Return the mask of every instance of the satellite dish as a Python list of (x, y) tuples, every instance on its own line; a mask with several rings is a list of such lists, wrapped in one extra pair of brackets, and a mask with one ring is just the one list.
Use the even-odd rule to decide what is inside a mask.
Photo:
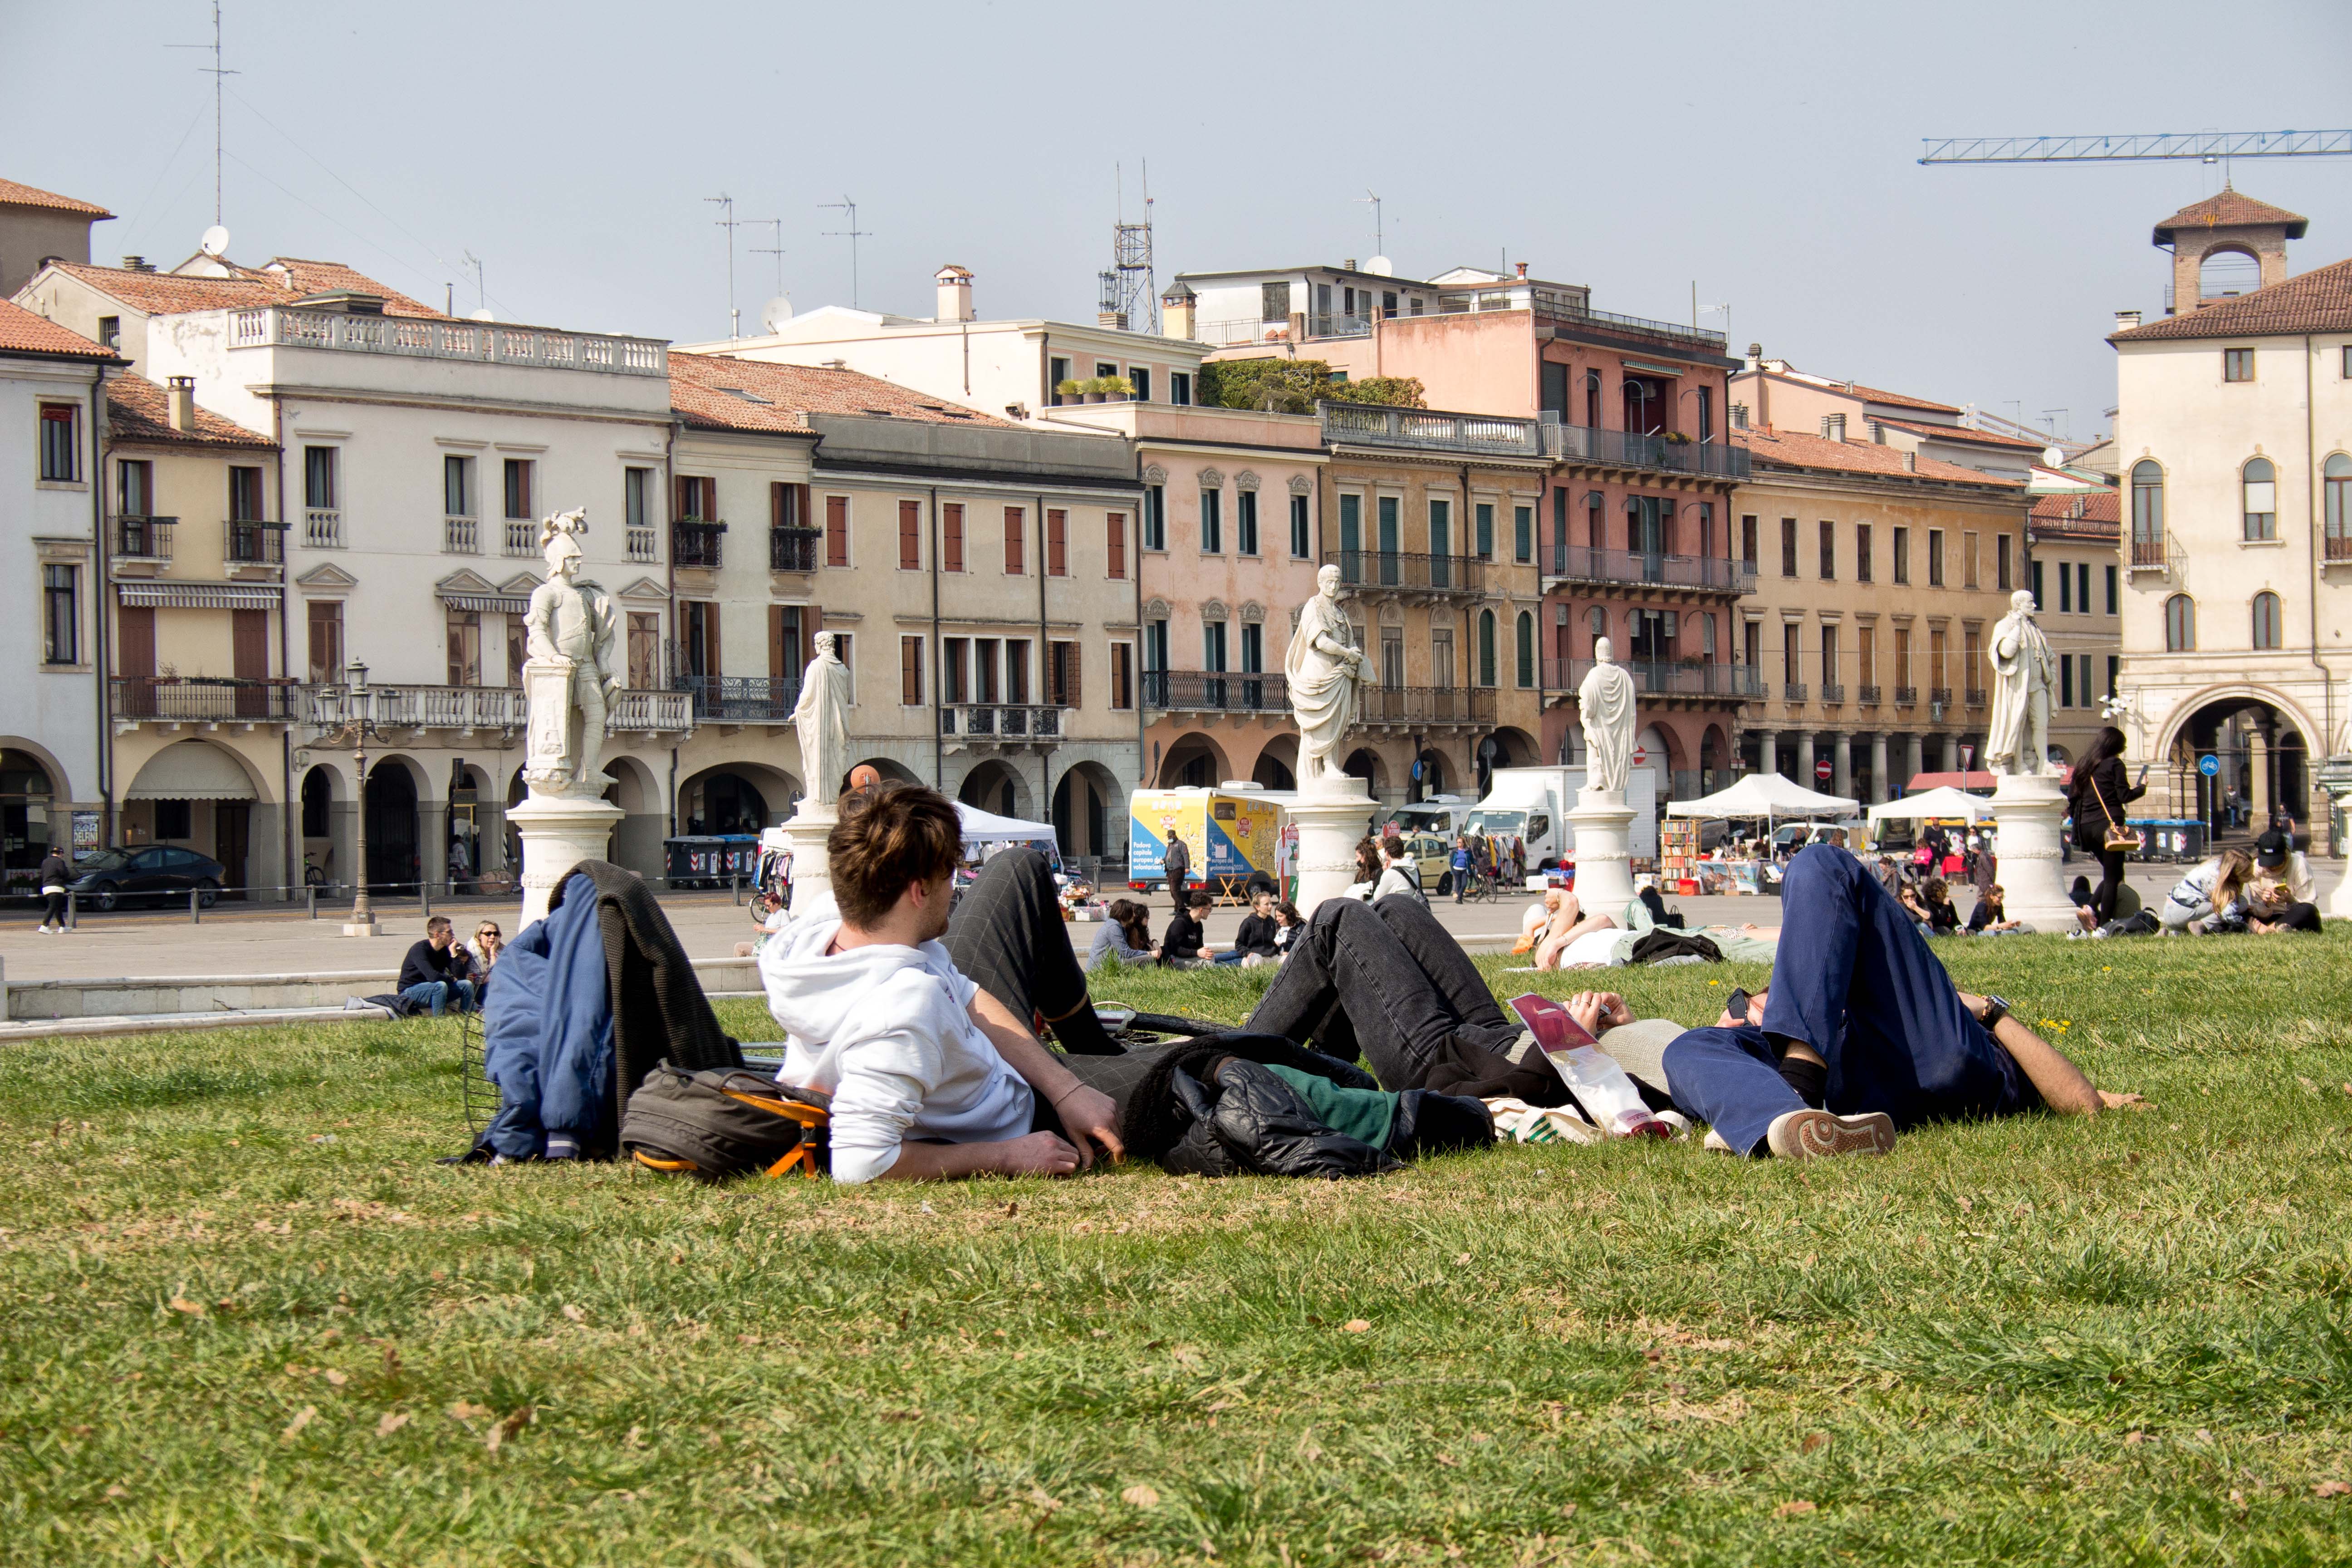
[(230, 241), (229, 231), (223, 226), (216, 224), (206, 228), (200, 239), (200, 250), (207, 257), (218, 258), (225, 255)]
[(1365, 269), (1368, 273), (1378, 276), (1388, 277), (1393, 275), (1393, 263), (1384, 256), (1375, 256), (1367, 262)]
[(761, 308), (760, 319), (764, 328), (771, 333), (777, 333), (793, 319), (793, 310), (788, 295), (780, 294), (766, 302)]
[(2053, 446), (2044, 449), (2043, 461), (2045, 466), (2053, 468), (2063, 468), (2065, 464), (2065, 455), (2060, 447)]
[(467, 319), (478, 321), (486, 322), (495, 321), (496, 318), (494, 312), (486, 307), (470, 313)]

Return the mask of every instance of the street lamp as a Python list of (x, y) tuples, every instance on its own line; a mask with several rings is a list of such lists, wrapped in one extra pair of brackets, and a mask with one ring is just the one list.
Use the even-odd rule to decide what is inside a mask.
[(367, 741), (378, 732), (375, 718), (375, 694), (367, 685), (368, 666), (356, 658), (348, 665), (349, 685), (339, 692), (331, 688), (327, 694), (341, 719), (323, 738), (330, 744), (352, 746), (354, 753), (356, 784), (355, 844), (355, 898), (350, 920), (343, 926), (344, 936), (362, 937), (377, 935), (380, 930), (372, 908), (368, 886), (368, 853), (366, 831)]

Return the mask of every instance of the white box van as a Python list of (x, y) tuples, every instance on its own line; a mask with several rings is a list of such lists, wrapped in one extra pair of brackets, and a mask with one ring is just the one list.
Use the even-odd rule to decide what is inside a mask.
[[(1465, 816), (1461, 831), (1487, 834), (1507, 843), (1515, 837), (1523, 840), (1530, 871), (1573, 860), (1573, 833), (1565, 817), (1586, 777), (1582, 766), (1528, 766), (1494, 770), (1487, 796)], [(1658, 854), (1656, 770), (1641, 766), (1629, 771), (1626, 802), (1636, 813), (1629, 829), (1631, 855), (1654, 860)]]

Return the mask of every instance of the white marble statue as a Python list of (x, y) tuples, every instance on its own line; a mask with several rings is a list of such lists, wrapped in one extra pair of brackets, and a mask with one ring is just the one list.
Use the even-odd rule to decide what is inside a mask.
[(816, 805), (832, 806), (839, 801), (842, 779), (847, 769), (847, 722), (851, 696), (849, 672), (838, 656), (835, 633), (820, 631), (814, 637), (815, 655), (803, 669), (799, 697), (792, 716), (800, 743), (802, 766), (806, 779), (807, 800)]
[(1629, 672), (1614, 661), (1612, 640), (1604, 636), (1594, 642), (1594, 665), (1580, 685), (1578, 694), (1587, 759), (1585, 790), (1617, 792), (1621, 796), (1628, 785), (1636, 725), (1636, 687)]
[(2011, 611), (1995, 626), (1987, 653), (1994, 670), (1994, 689), (1985, 745), (1986, 766), (1994, 773), (2036, 776), (2050, 773), (2046, 756), (2047, 727), (2058, 667), (2051, 644), (2034, 618), (2034, 595), (2027, 589), (2011, 594)]
[(619, 619), (609, 595), (596, 582), (578, 578), (584, 554), (579, 539), (587, 531), (583, 509), (549, 516), (541, 524), (541, 542), (550, 577), (531, 594), (525, 617), (527, 635), (526, 689), (528, 747), (525, 777), (535, 794), (596, 798), (610, 782), (597, 762), (607, 733), (609, 705), (622, 685), (617, 661)]
[(1339, 605), (1341, 574), (1337, 564), (1325, 564), (1317, 574), (1318, 593), (1302, 606), (1285, 661), (1289, 706), (1299, 732), (1299, 784), (1302, 791), (1328, 786), (1329, 781), (1344, 778), (1342, 748), (1355, 715), (1357, 687), (1370, 678), (1370, 660), (1352, 644), (1349, 624)]

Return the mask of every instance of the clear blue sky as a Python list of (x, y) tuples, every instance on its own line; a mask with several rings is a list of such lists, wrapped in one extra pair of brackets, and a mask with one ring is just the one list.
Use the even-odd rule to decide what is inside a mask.
[[(2160, 309), (2166, 258), (2147, 243), (2152, 222), (2218, 188), (2222, 171), (2192, 163), (1923, 169), (1922, 135), (2308, 128), (2352, 125), (2352, 5), (2307, 3), (1865, 5), (824, 5), (404, 0), (373, 6), (227, 0), (226, 219), (239, 260), (279, 253), (342, 258), (421, 298), (473, 303), (461, 254), (482, 258), (491, 302), (506, 319), (697, 340), (726, 332), (725, 249), (708, 196), (731, 192), (743, 219), (782, 218), (786, 285), (798, 309), (849, 299), (849, 244), (824, 202), (858, 199), (862, 303), (929, 315), (931, 270), (950, 260), (974, 268), (981, 312), (1090, 319), (1123, 161), (1131, 216), (1149, 159), (1160, 273), (1373, 255), (1369, 187), (1384, 196), (1388, 251), (1402, 273), (1526, 258), (1538, 276), (1591, 284), (1597, 308), (1687, 321), (1692, 304), (1730, 303), (1730, 335), (1810, 369), (2028, 417), (2059, 407), (2077, 437), (2107, 427), (2114, 309)], [(97, 254), (183, 258), (214, 216), (209, 57), (163, 46), (210, 38), (206, 0), (0, 0), (11, 68), (0, 106), (0, 174), (100, 202), (121, 217), (96, 229)], [(2238, 188), (2312, 217), (2296, 270), (2352, 254), (2352, 159), (2242, 162)], [(736, 292), (748, 325), (775, 285), (765, 226), (739, 231)]]

